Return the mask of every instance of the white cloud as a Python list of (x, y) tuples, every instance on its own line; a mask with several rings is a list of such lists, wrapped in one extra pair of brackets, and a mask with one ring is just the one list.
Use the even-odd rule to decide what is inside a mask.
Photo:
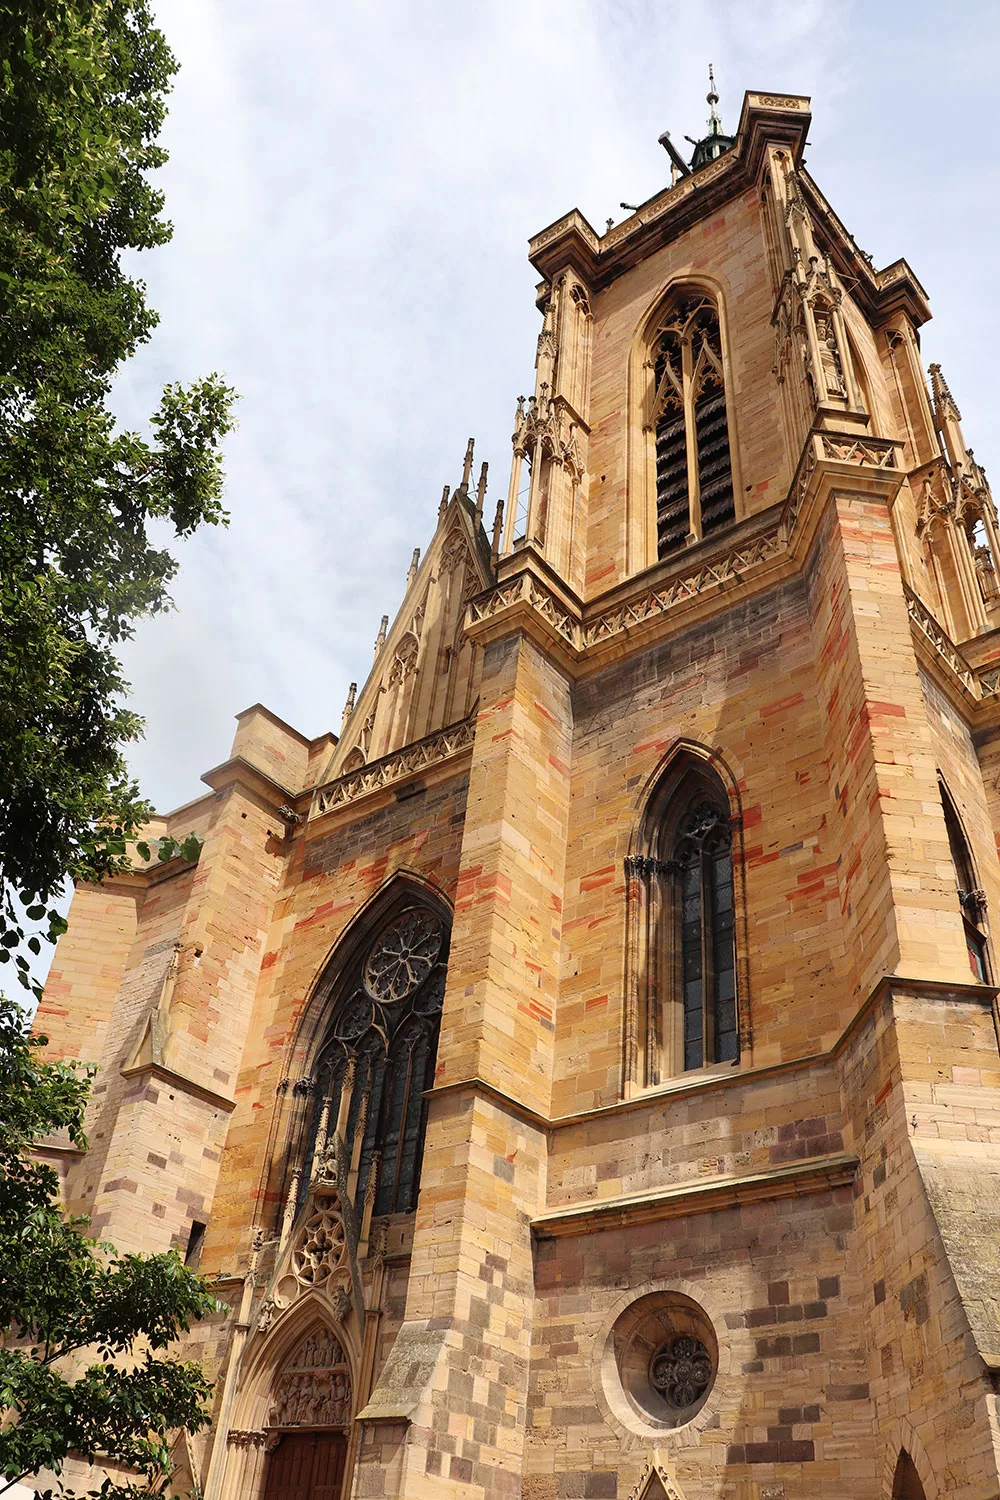
[(157, 0), (157, 15), (182, 65), (165, 136), (172, 160), (161, 175), (176, 233), (172, 244), (141, 261), (163, 326), (118, 387), (122, 416), (137, 422), (155, 406), (159, 383), (220, 368), (243, 393), (239, 428), (228, 447), (230, 530), (202, 535), (179, 548), (178, 613), (143, 626), (127, 660), (149, 736), (133, 758), (148, 795), (165, 808), (199, 793), (199, 773), (228, 754), (233, 714), (258, 698), (310, 735), (338, 725), (347, 681), (364, 679), (380, 614), (397, 606), (411, 549), (429, 540), (442, 483), (455, 481), (468, 434), (491, 465), (491, 496), (505, 490), (513, 398), (530, 384), (537, 319), (525, 239), (577, 203), (596, 226), (659, 189), (668, 177), (658, 133), (701, 133), (707, 61), (715, 62), (725, 120), (735, 125), (744, 87), (812, 92), (816, 117), (809, 163), (859, 240), (883, 262), (905, 252), (936, 294), (948, 328), (931, 334), (988, 460), (986, 358), (968, 340), (969, 325), (996, 338), (997, 299), (964, 271), (991, 247), (994, 213), (985, 103), (963, 97), (968, 62), (982, 90), (996, 82), (997, 20), (951, 16), (946, 37), (929, 3), (862, 8), (819, 0), (699, 3), (409, 0), (284, 0)]

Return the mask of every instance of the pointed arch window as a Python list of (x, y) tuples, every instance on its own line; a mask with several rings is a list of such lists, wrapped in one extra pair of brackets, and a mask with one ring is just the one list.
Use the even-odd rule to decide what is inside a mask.
[(985, 892), (978, 886), (969, 846), (957, 810), (944, 783), (941, 779), (939, 785), (950, 851), (956, 882), (958, 903), (962, 916), (969, 966), (975, 978), (988, 983), (987, 940), (985, 927), (986, 905)]
[(296, 1159), (295, 1197), (298, 1205), (316, 1181), (335, 1181), (363, 1216), (367, 1204), (369, 1216), (412, 1211), (416, 1206), (426, 1115), (425, 1091), (432, 1085), (446, 975), (449, 929), (443, 913), (420, 904), (406, 904), (382, 924), (335, 979), (334, 992), (338, 994), (308, 1084), (309, 1106)]
[(700, 796), (690, 804), (680, 824), (674, 856), (666, 871), (677, 889), (673, 900), (682, 1012), (684, 1070), (699, 1068), (710, 1062), (735, 1062), (738, 1057), (731, 826), (728, 808), (712, 797)]
[(692, 540), (698, 540), (735, 519), (734, 487), (719, 317), (713, 301), (704, 293), (686, 292), (674, 296), (657, 322), (652, 347), (652, 400), (647, 425), (654, 439), (657, 554), (663, 560)]
[(741, 864), (734, 856), (734, 826), (727, 790), (708, 765), (683, 758), (666, 773), (650, 799), (639, 836), (642, 851), (627, 859), (628, 939), (626, 1077), (634, 1086), (649, 1086), (682, 1072), (739, 1061), (741, 1051), (737, 931), (742, 882)]

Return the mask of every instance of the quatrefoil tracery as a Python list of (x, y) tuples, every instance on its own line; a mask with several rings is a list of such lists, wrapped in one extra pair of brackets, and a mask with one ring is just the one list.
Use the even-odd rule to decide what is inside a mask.
[(701, 1340), (688, 1335), (681, 1335), (661, 1346), (653, 1356), (650, 1365), (650, 1382), (669, 1406), (682, 1411), (691, 1406), (703, 1395), (712, 1378), (713, 1362), (708, 1350)]

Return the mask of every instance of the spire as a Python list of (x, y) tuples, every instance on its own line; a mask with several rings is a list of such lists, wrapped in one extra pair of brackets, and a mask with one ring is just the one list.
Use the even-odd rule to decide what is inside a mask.
[[(717, 108), (719, 97), (715, 82), (713, 65), (709, 63), (709, 90), (706, 97), (710, 107), (710, 114), (708, 122), (708, 134), (698, 141), (689, 136), (685, 137), (694, 147), (690, 165), (690, 171), (696, 171), (731, 148), (736, 138), (725, 135)], [(659, 143), (664, 144), (676, 168), (677, 160), (674, 151), (665, 137), (661, 135)]]
[(389, 619), (388, 614), (382, 614), (379, 631), (375, 642), (374, 651), (375, 657), (377, 658), (385, 643), (388, 629)]
[(722, 133), (721, 121), (717, 108), (719, 101), (719, 96), (716, 90), (713, 65), (709, 63), (709, 91), (706, 98), (710, 106), (709, 130), (711, 135), (717, 136)]
[(939, 421), (943, 421), (946, 416), (951, 416), (957, 422), (961, 421), (961, 415), (947, 382), (938, 363), (933, 363), (928, 366), (931, 379), (933, 402)]
[(491, 557), (495, 567), (500, 554), (504, 513), (504, 502), (502, 498), (498, 498), (493, 527)]
[(961, 475), (969, 472), (970, 454), (967, 448), (961, 426), (961, 414), (938, 363), (929, 364), (932, 400), (935, 422), (952, 468)]
[(357, 682), (351, 682), (349, 688), (343, 712), (341, 731), (342, 733), (354, 708), (356, 698), (357, 686)]

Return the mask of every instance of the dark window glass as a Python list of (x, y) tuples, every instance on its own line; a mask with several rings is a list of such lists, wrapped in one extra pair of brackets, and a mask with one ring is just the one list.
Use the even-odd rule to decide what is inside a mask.
[(734, 504), (725, 395), (721, 378), (714, 371), (706, 378), (695, 404), (702, 530), (705, 535), (734, 519)]
[(690, 528), (685, 424), (683, 411), (676, 406), (666, 411), (656, 429), (656, 469), (658, 557), (664, 557), (675, 551), (684, 544)]
[(680, 968), (683, 1010), (684, 1066), (687, 1071), (714, 1062), (737, 1061), (739, 1053), (736, 999), (733, 890), (730, 822), (727, 809), (702, 796), (691, 805), (681, 822), (674, 864), (679, 877)]
[(978, 889), (970, 851), (957, 812), (942, 782), (940, 790), (944, 815), (957, 889), (958, 904), (962, 914), (970, 970), (978, 981), (987, 982), (989, 977), (986, 956), (986, 937), (983, 929), (984, 903), (982, 892)]
[(985, 982), (987, 978), (985, 958), (985, 941), (982, 935), (966, 921), (965, 927), (967, 951), (971, 971), (978, 980)]

